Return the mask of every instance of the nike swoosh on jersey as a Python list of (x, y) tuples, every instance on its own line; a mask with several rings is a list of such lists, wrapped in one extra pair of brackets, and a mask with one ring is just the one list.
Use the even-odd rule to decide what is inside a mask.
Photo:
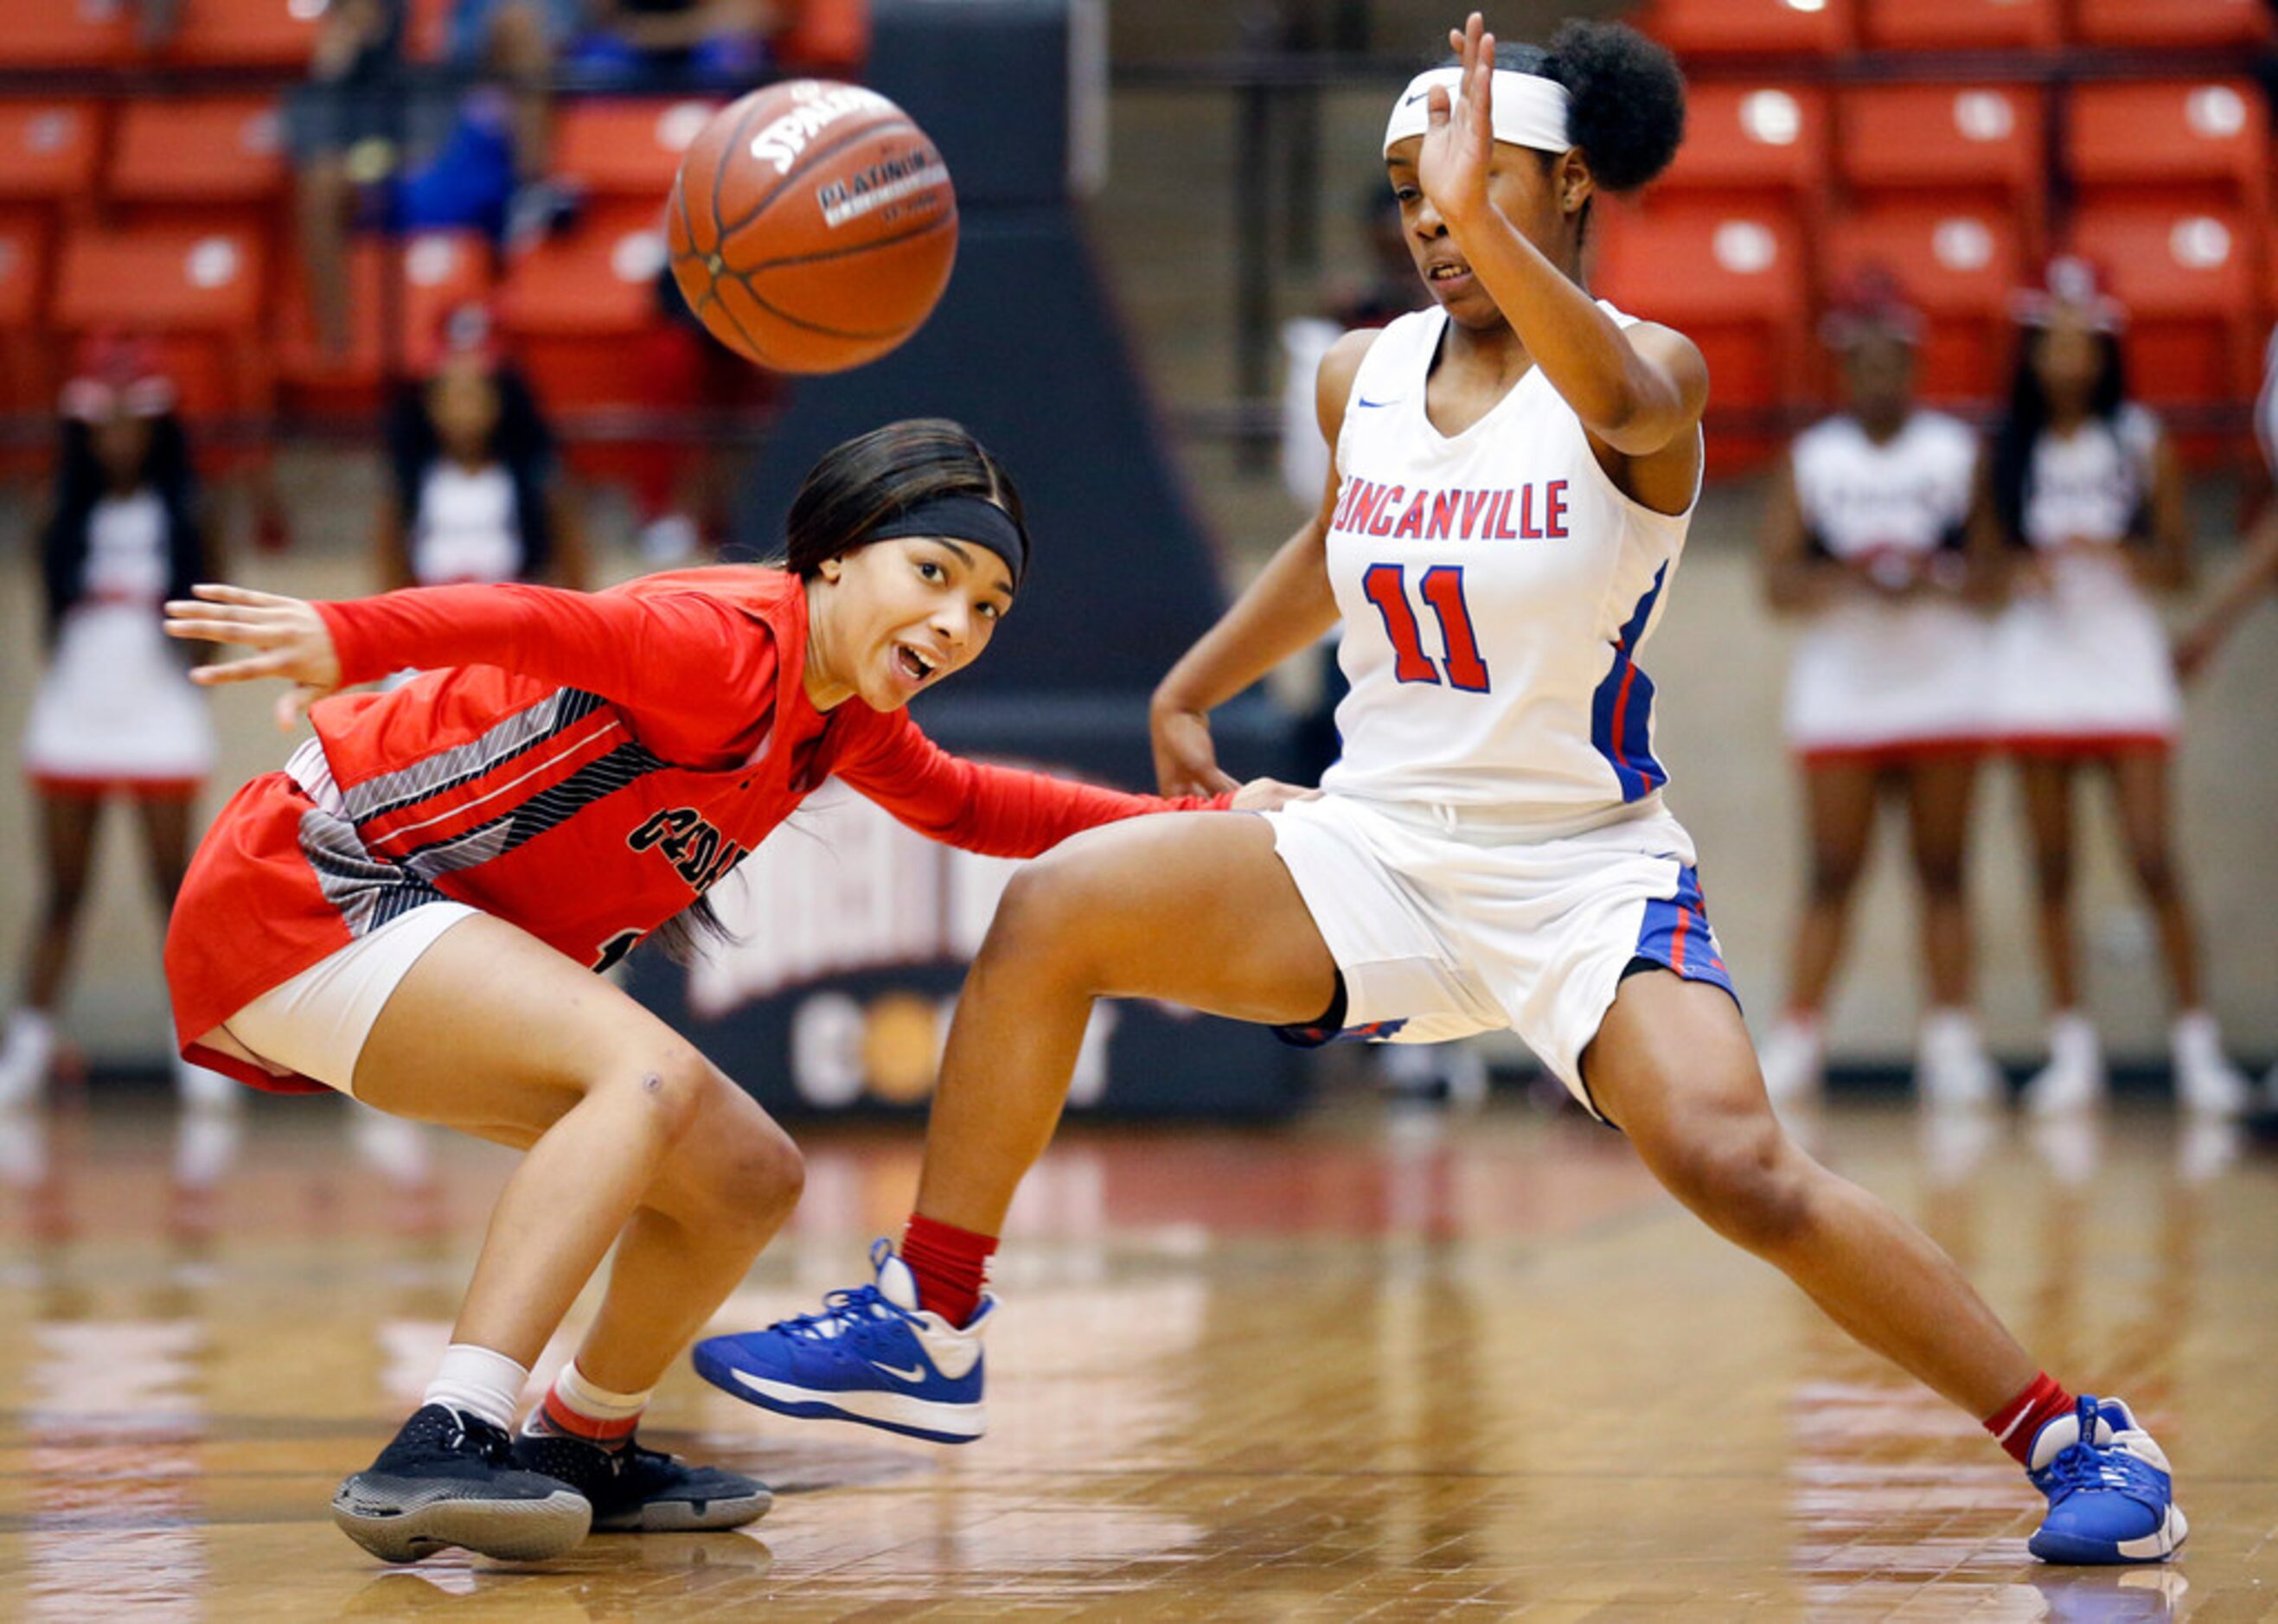
[(1429, 95), (1429, 90), (1407, 96), (1402, 105), (1411, 105), (1419, 101), (1426, 100)]
[(1399, 404), (1402, 398), (1398, 398), (1389, 400), (1372, 400), (1362, 396), (1356, 400), (1356, 406), (1365, 408), (1379, 408)]

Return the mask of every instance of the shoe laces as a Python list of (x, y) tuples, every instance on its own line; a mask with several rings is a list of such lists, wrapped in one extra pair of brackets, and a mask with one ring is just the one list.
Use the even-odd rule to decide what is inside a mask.
[(451, 1411), (454, 1430), (444, 1438), (445, 1447), (455, 1449), (462, 1444), (468, 1446), (486, 1463), (494, 1467), (508, 1467), (514, 1464), (513, 1441), (509, 1434), (495, 1424), (465, 1413)]
[(2052, 1504), (2080, 1490), (2117, 1491), (2155, 1501), (2166, 1497), (2159, 1469), (2124, 1446), (2127, 1432), (2115, 1431), (2110, 1442), (2099, 1445), (2091, 1441), (2100, 1416), (2095, 1399), (2083, 1396), (2078, 1411), (2081, 1438), (2064, 1448), (2038, 1475)]
[(887, 1299), (874, 1284), (826, 1293), (822, 1312), (778, 1321), (770, 1329), (792, 1337), (813, 1340), (827, 1340), (847, 1336), (874, 1323), (898, 1321), (917, 1324), (916, 1315)]

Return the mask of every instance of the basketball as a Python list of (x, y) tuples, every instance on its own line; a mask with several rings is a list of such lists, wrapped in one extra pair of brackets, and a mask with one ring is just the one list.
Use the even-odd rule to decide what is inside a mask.
[(958, 212), (949, 174), (931, 141), (897, 105), (874, 90), (809, 79), (769, 86), (738, 100), (715, 116), (684, 152), (668, 205), (668, 234), (674, 275), (683, 296), (710, 332), (735, 352), (770, 370), (796, 373), (837, 372), (881, 357), (908, 338), (929, 315), (947, 286), (958, 242)]

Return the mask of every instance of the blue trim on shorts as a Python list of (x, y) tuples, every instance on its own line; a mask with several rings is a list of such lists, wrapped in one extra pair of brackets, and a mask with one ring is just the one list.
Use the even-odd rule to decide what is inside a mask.
[(1710, 927), (1696, 870), (1688, 865), (1680, 865), (1678, 886), (1673, 898), (1647, 901), (1634, 950), (1635, 956), (1657, 963), (1686, 980), (1715, 985), (1739, 1002)]

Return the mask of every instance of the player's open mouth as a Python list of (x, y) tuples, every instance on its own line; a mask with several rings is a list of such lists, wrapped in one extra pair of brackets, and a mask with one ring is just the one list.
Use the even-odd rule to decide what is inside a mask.
[(934, 666), (914, 650), (906, 645), (898, 645), (896, 652), (898, 662), (904, 675), (914, 684), (922, 684), (935, 671)]
[(1446, 288), (1470, 278), (1472, 272), (1469, 265), (1458, 261), (1430, 266), (1426, 271), (1427, 280), (1436, 288)]

